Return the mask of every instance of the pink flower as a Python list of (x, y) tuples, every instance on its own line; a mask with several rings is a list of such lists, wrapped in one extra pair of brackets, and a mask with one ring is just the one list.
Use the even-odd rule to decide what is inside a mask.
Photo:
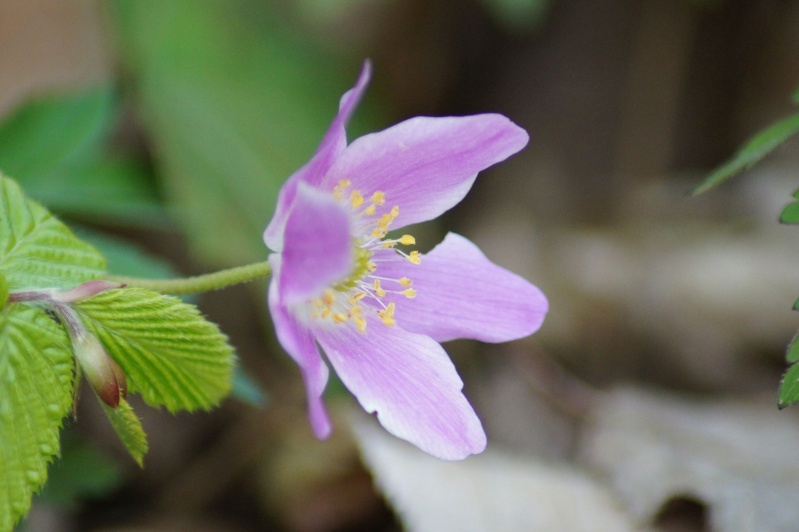
[(265, 244), (275, 252), (270, 257), (273, 272), (268, 301), (279, 341), (301, 368), (306, 387), (311, 424), (317, 437), (326, 438), (332, 429), (322, 398), (329, 371), (319, 351), (320, 346), (345, 385), (391, 434), (409, 441), (431, 455), (452, 461), (483, 451), (487, 442), (481, 423), (462, 392), (463, 384), (440, 342), (463, 337), (497, 343), (527, 336), (539, 329), (549, 305), (540, 290), (522, 278), (490, 262), (471, 241), (452, 233), (426, 256), (406, 248), (416, 243), (410, 234), (388, 239), (388, 231), (435, 218), (458, 203), (470, 189), (478, 172), (520, 151), (529, 140), (526, 132), (499, 114), (439, 118), (417, 117), (360, 138), (347, 145), (345, 127), (370, 78), (370, 66), (367, 61), (355, 87), (342, 97), (339, 111), (313, 158), (287, 181), (280, 194), (276, 212), (264, 234)]

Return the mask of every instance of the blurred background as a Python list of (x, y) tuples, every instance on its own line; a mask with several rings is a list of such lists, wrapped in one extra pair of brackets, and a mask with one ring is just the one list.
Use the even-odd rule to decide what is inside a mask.
[(755, 530), (791, 530), (799, 518), (799, 469), (791, 465), (799, 422), (793, 411), (776, 412), (777, 387), (785, 369), (784, 348), (799, 327), (799, 315), (790, 310), (799, 293), (799, 230), (777, 224), (777, 215), (798, 185), (799, 143), (790, 141), (744, 176), (696, 199), (689, 191), (756, 131), (796, 110), (791, 97), (799, 85), (799, 2), (784, 0), (355, 0), (173, 1), (0, 0), (0, 169), (108, 255), (112, 273), (156, 278), (194, 274), (267, 258), (261, 239), (281, 183), (310, 157), (366, 57), (374, 63), (373, 83), (350, 128), (350, 139), (417, 115), (505, 114), (530, 133), (530, 145), (513, 159), (483, 173), (466, 200), (439, 220), (414, 230), (422, 249), (431, 249), (449, 229), (473, 239), (493, 261), (530, 279), (548, 295), (552, 309), (540, 333), (504, 346), (455, 341), (447, 345), (489, 435), (489, 451), (461, 464), (440, 465), (374, 431), (375, 421), (356, 416), (353, 399), (335, 381), (327, 394), (337, 423), (332, 440), (318, 443), (310, 432), (299, 371), (276, 345), (264, 303), (266, 282), (253, 283), (193, 300), (231, 337), (242, 367), (233, 396), (213, 413), (172, 416), (133, 401), (151, 441), (143, 471), (137, 468), (92, 400), (82, 401), (64, 431), (62, 456), (22, 530), (463, 530), (464, 508), (480, 509), (474, 530), (736, 530), (745, 517)]

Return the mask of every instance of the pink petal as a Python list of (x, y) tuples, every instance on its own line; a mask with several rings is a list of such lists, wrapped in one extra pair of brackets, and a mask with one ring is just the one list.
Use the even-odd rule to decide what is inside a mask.
[(282, 268), (278, 278), (281, 300), (287, 306), (305, 302), (319, 295), (324, 288), (335, 285), (349, 274), (353, 267), (353, 246), (351, 234), (349, 213), (329, 194), (318, 191), (303, 183), (300, 183), (293, 206), (286, 220), (284, 248), (282, 254)]
[[(311, 334), (309, 330), (300, 324), (297, 320), (280, 301), (277, 284), (275, 275), (270, 283), (268, 303), (278, 340), (283, 347), (300, 367), (306, 390), (310, 421), (315, 434), (319, 438), (327, 438), (331, 431), (331, 423), (322, 400), (322, 396), (328, 379), (329, 371), (321, 357)], [(272, 255), (269, 260), (274, 272), (278, 273), (280, 269), (280, 260), (278, 255)]]
[(366, 334), (359, 334), (354, 326), (340, 325), (315, 331), (317, 340), (344, 384), (356, 397), (366, 411), (377, 414), (378, 420), (392, 434), (408, 441), (433, 456), (446, 460), (458, 460), (485, 450), (486, 438), (479, 420), (461, 391), (463, 384), (443, 348), (429, 337), (407, 332), (396, 326), (388, 327), (369, 312), (366, 316), (368, 322)]
[(367, 197), (378, 190), (386, 193), (385, 211), (397, 204), (400, 208), (399, 216), (391, 227), (395, 228), (435, 218), (461, 201), (472, 185), (478, 172), (507, 158), (522, 149), (528, 141), (527, 133), (503, 116), (494, 113), (474, 116), (436, 118), (418, 117), (400, 123), (383, 131), (358, 138), (339, 155), (324, 180), (323, 187), (331, 190), (341, 179), (350, 179), (353, 189), (358, 189)]
[(283, 242), (283, 234), (286, 218), (295, 197), (298, 183), (303, 182), (313, 185), (318, 186), (322, 179), (338, 156), (346, 148), (346, 127), (365, 90), (371, 75), (371, 63), (366, 60), (355, 86), (344, 94), (340, 101), (339, 111), (330, 126), (312, 159), (290, 177), (281, 189), (278, 198), (275, 214), (266, 229), (263, 236), (265, 244), (271, 249), (278, 252), (282, 250)]
[(538, 288), (519, 276), (496, 265), (486, 258), (476, 245), (460, 235), (449, 233), (441, 244), (422, 257), (422, 263), (417, 266), (404, 262), (381, 262), (375, 275), (394, 278), (409, 277), (417, 294), (413, 300), (401, 296), (389, 297), (396, 305), (395, 319), (404, 329), (429, 336), (440, 342), (461, 338), (475, 339), (487, 342), (502, 342), (516, 339), (530, 335), (540, 327), (548, 310), (548, 300)]

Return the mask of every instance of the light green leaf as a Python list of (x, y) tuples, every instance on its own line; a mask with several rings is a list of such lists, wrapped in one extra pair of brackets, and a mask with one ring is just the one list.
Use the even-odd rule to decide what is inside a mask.
[(110, 356), (121, 366), (127, 377), (129, 391), (141, 393), (145, 401), (152, 406), (165, 406), (169, 411), (207, 409), (217, 405), (230, 390), (234, 364), (233, 350), (217, 326), (203, 318), (197, 308), (172, 297), (148, 290), (133, 288), (125, 288), (104, 292), (76, 305), (85, 323), (103, 343)]
[(749, 168), (759, 161), (791, 136), (799, 132), (799, 114), (795, 114), (779, 121), (761, 131), (749, 140), (736, 154), (731, 160), (715, 170), (699, 185), (691, 192), (695, 195), (700, 194), (722, 183), (736, 174)]
[(117, 408), (112, 408), (101, 401), (99, 401), (111, 423), (113, 427), (135, 461), (142, 467), (143, 465), (143, 458), (148, 449), (147, 438), (139, 419), (128, 402), (121, 397)]
[(10, 530), (15, 522), (29, 510), (31, 497), (45, 482), (47, 475), (47, 465), (59, 452), (59, 431), (63, 418), (69, 413), (72, 403), (73, 375), (73, 360), (68, 338), (62, 328), (41, 310), (13, 303), (0, 312), (0, 480), (0, 530)]
[(0, 271), (5, 277), (11, 290), (38, 288), (69, 288), (100, 276), (104, 270), (105, 260), (97, 250), (76, 238), (68, 228), (37, 203), (27, 198), (13, 180), (0, 175)]

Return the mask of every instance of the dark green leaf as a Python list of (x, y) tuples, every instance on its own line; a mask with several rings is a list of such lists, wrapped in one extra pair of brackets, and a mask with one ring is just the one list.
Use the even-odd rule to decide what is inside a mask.
[(799, 364), (793, 364), (788, 370), (783, 377), (779, 393), (779, 399), (778, 404), (779, 408), (783, 408), (795, 404), (799, 401)]
[(790, 137), (799, 131), (799, 113), (779, 121), (761, 131), (748, 141), (736, 154), (731, 160), (715, 170), (699, 185), (691, 192), (695, 195), (702, 193), (722, 183), (736, 174), (749, 168), (756, 163)]

